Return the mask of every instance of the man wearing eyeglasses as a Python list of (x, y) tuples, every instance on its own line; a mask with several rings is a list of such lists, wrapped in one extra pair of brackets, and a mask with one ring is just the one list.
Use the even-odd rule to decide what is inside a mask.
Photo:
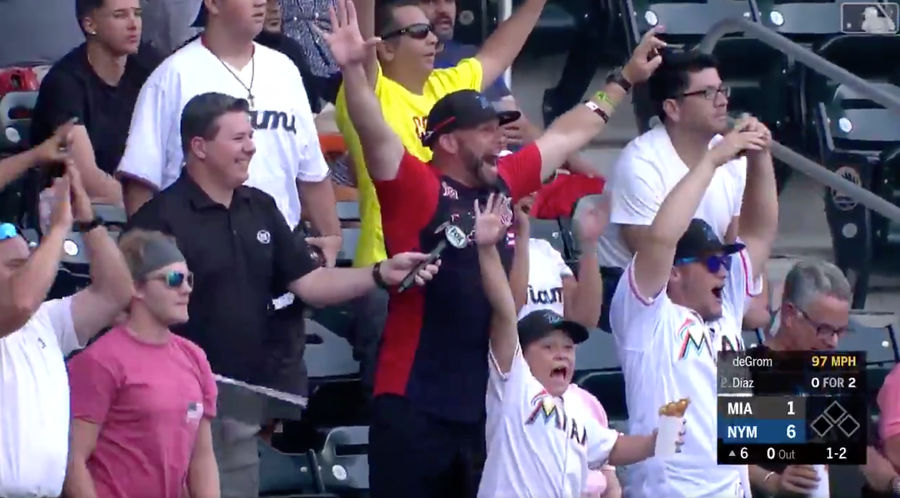
[[(716, 436), (717, 352), (713, 344), (723, 336), (740, 336), (742, 316), (752, 297), (760, 291), (760, 267), (767, 259), (777, 232), (778, 204), (772, 162), (768, 152), (770, 137), (766, 128), (751, 117), (743, 119), (711, 149), (707, 150), (664, 198), (643, 243), (625, 269), (612, 300), (610, 318), (624, 375), (631, 434), (647, 433), (657, 424), (659, 409), (670, 399), (690, 398), (691, 405), (685, 416), (690, 432), (680, 453), (667, 459), (654, 458), (634, 465), (625, 483), (624, 495), (636, 497), (674, 497), (708, 496), (736, 498), (751, 497), (746, 467), (717, 465)], [(743, 201), (747, 206), (740, 217), (740, 242), (725, 243), (709, 224), (694, 215), (719, 170), (745, 152), (751, 165)]]
[[(619, 277), (635, 251), (640, 248), (663, 201), (679, 180), (697, 165), (709, 148), (721, 140), (726, 131), (729, 89), (724, 86), (717, 69), (716, 60), (710, 55), (691, 52), (664, 52), (662, 65), (647, 83), (661, 123), (633, 140), (623, 149), (610, 174), (608, 188), (611, 193), (610, 226), (601, 238), (599, 257), (607, 303)], [(693, 217), (704, 220), (718, 237), (733, 242), (735, 221), (740, 212), (748, 160), (738, 156), (717, 169)], [(719, 338), (715, 348), (743, 349), (739, 339)], [(608, 317), (608, 311), (604, 310), (602, 321)]]
[[(69, 440), (69, 386), (64, 356), (82, 347), (103, 328), (107, 327), (128, 303), (132, 295), (133, 287), (129, 271), (121, 254), (99, 219), (94, 214), (76, 168), (70, 164), (64, 176), (55, 180), (53, 186), (56, 202), (52, 209), (50, 227), (44, 235), (39, 246), (31, 253), (25, 240), (12, 224), (0, 223), (0, 421), (0, 497), (60, 496), (65, 475)], [(64, 244), (73, 228), (82, 233), (90, 260), (91, 285), (71, 296), (44, 302), (56, 277)]]
[[(840, 339), (848, 330), (851, 296), (851, 288), (845, 276), (835, 265), (827, 262), (810, 260), (797, 262), (785, 277), (784, 290), (780, 312), (780, 324), (777, 335), (750, 351), (755, 356), (768, 355), (773, 352), (802, 351), (828, 351), (836, 348)], [(807, 495), (818, 487), (821, 478), (812, 465), (771, 465), (761, 466), (751, 465), (749, 469), (750, 480), (754, 488), (776, 496), (788, 493)]]

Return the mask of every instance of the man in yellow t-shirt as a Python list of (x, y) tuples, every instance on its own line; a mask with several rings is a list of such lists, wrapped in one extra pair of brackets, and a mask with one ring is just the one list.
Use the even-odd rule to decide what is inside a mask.
[[(425, 129), (427, 115), (437, 100), (449, 93), (465, 89), (481, 90), (495, 80), (513, 63), (538, 19), (547, 0), (526, 0), (513, 16), (499, 26), (487, 40), (475, 57), (462, 60), (456, 67), (434, 70), (434, 57), (438, 50), (438, 40), (427, 17), (419, 6), (419, 0), (396, 0), (379, 2), (378, 12), (374, 12), (374, 0), (356, 0), (361, 32), (366, 37), (377, 33), (381, 38), (377, 51), (377, 61), (373, 58), (369, 73), (385, 119), (411, 154), (426, 162), (431, 159), (431, 150), (422, 144), (421, 137)], [(360, 206), (361, 228), (354, 265), (365, 266), (386, 259), (380, 209), (374, 187), (366, 167), (361, 145), (348, 115), (344, 89), (340, 89), (336, 106), (336, 124), (345, 138), (356, 172)]]

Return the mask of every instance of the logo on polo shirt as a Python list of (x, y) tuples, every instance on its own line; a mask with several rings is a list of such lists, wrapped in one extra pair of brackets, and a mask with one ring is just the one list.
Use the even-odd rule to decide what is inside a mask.
[(271, 236), (269, 231), (262, 229), (264, 230), (259, 230), (256, 235), (257, 240), (262, 244), (269, 244), (271, 240)]

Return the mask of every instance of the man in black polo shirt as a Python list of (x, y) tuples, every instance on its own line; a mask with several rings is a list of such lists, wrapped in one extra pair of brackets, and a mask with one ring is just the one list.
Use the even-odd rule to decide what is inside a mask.
[[(409, 154), (385, 119), (364, 67), (373, 41), (363, 40), (351, 1), (339, 0), (331, 23), (333, 31), (324, 35), (343, 74), (348, 111), (361, 141), (368, 171), (373, 180), (380, 203), (387, 254), (411, 250), (432, 250), (447, 238), (452, 241), (441, 254), (444, 269), (427, 288), (392, 295), (377, 367), (369, 448), (370, 490), (374, 498), (453, 496), (475, 496), (484, 456), (485, 403), (488, 375), (488, 335), (491, 310), (481, 285), (476, 248), (462, 237), (451, 236), (461, 231), (472, 238), (474, 202), (484, 202), (492, 191), (509, 194), (513, 202), (534, 191), (572, 154), (599, 133), (632, 84), (645, 81), (662, 60), (650, 52), (665, 45), (651, 32), (641, 43), (629, 63), (590, 101), (564, 114), (536, 141), (513, 154), (500, 158), (502, 136), (500, 126), (517, 118), (518, 112), (497, 113), (484, 96), (470, 89), (449, 94), (437, 102), (428, 116), (423, 143), (435, 151), (430, 165)], [(508, 271), (511, 260), (511, 241), (506, 237), (497, 244)], [(507, 204), (505, 217), (512, 218), (512, 211)]]
[[(195, 276), (188, 323), (176, 331), (203, 347), (215, 373), (252, 384), (270, 384), (268, 334), (284, 332), (284, 328), (271, 326), (277, 316), (271, 299), (288, 291), (300, 298), (292, 305), (299, 318), (303, 305), (326, 306), (355, 298), (379, 286), (387, 288), (402, 281), (427, 255), (407, 252), (368, 268), (316, 268), (303, 238), (293, 234), (270, 196), (255, 188), (242, 186), (247, 179), (249, 164), (254, 152), (248, 102), (221, 94), (209, 93), (192, 97), (183, 110), (181, 121), (182, 142), (187, 162), (181, 177), (138, 210), (130, 221), (132, 226), (160, 230), (174, 236)], [(247, 415), (249, 401), (227, 401), (224, 390), (219, 399), (219, 417), (213, 422), (213, 438), (219, 466), (222, 495), (249, 498), (258, 494), (258, 462), (256, 438), (262, 410)], [(437, 270), (436, 265), (429, 265), (417, 274), (417, 283), (425, 283)], [(242, 422), (234, 419), (240, 407)]]
[[(835, 349), (841, 336), (848, 330), (851, 292), (850, 286), (842, 272), (831, 263), (811, 260), (797, 262), (785, 277), (784, 290), (780, 312), (780, 323), (777, 335), (751, 350), (750, 354), (757, 357), (792, 351), (825, 351)], [(819, 478), (814, 467), (810, 465), (769, 465), (763, 466), (749, 465), (749, 476), (752, 487), (775, 496), (787, 493), (807, 494), (818, 486)], [(784, 383), (784, 376), (774, 376), (761, 377), (754, 387), (759, 388), (766, 383)]]

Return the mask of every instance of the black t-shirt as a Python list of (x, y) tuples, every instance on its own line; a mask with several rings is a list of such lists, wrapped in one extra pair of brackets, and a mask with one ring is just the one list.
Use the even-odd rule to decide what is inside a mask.
[(97, 165), (101, 170), (111, 174), (116, 170), (124, 150), (134, 106), (141, 87), (161, 59), (150, 46), (142, 46), (139, 53), (128, 57), (122, 78), (117, 86), (111, 86), (98, 77), (88, 62), (86, 45), (82, 44), (71, 51), (54, 65), (43, 79), (33, 116), (30, 136), (32, 144), (37, 144), (50, 137), (56, 128), (75, 116), (86, 128), (93, 147)]
[(335, 73), (327, 78), (314, 75), (311, 71), (302, 47), (297, 41), (285, 35), (263, 31), (256, 38), (256, 42), (286, 55), (297, 67), (302, 77), (305, 90), (307, 94), (311, 109), (314, 114), (321, 112), (324, 102), (334, 103), (342, 80), (339, 72)]
[[(293, 305), (276, 311), (272, 300), (286, 293), (288, 284), (316, 269), (304, 239), (294, 236), (270, 195), (254, 188), (242, 186), (236, 189), (230, 206), (226, 207), (211, 200), (201, 188), (185, 173), (174, 183), (141, 207), (129, 221), (129, 226), (162, 231), (174, 236), (195, 279), (189, 305), (190, 322), (172, 330), (197, 343), (204, 350), (215, 373), (248, 382), (282, 389), (280, 374), (272, 369), (274, 355), (273, 348), (303, 347), (302, 304), (297, 298)], [(299, 318), (290, 338), (269, 336), (285, 333), (284, 319)], [(284, 344), (286, 340), (302, 341), (297, 345)], [(302, 358), (289, 355), (289, 360), (302, 362)]]

